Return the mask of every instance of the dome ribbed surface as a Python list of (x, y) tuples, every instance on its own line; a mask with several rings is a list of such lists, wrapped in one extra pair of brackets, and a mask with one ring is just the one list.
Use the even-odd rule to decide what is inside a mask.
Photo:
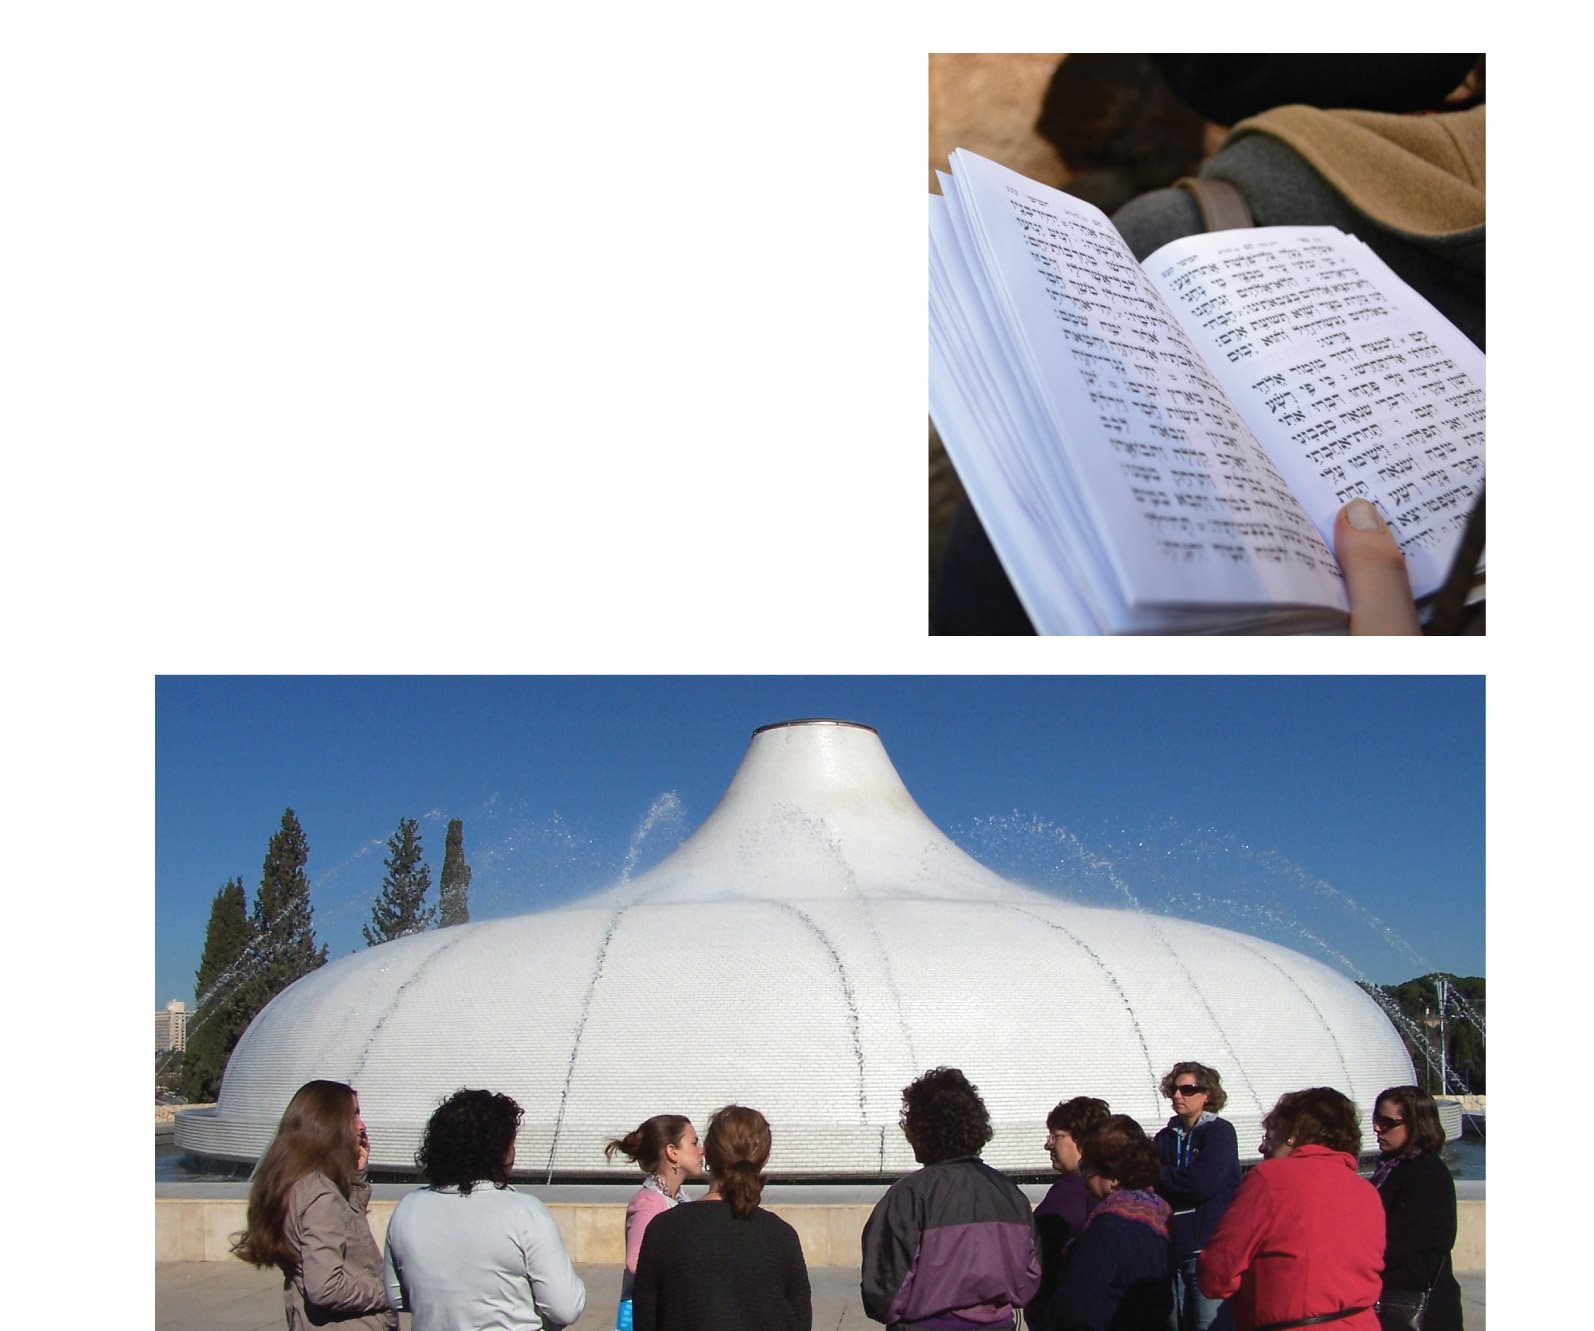
[(1072, 904), (999, 878), (953, 845), (916, 806), (871, 728), (814, 720), (759, 729), (724, 798), (692, 836), (649, 873), (586, 900), (538, 913), (432, 931), (340, 959), (293, 984), (256, 1016), (229, 1063), (217, 1109), (179, 1114), (175, 1144), (200, 1156), (253, 1160), (265, 1147), (292, 1092), (313, 1077), (347, 1081), (359, 1090), (376, 1168), (409, 1169), (426, 1120), (441, 1098), (465, 1085), (509, 1092), (526, 1110), (516, 1156), (530, 1176), (636, 1175), (628, 1161), (605, 1164), (602, 1145), (656, 1112), (687, 1113), (703, 1131), (712, 1110), (732, 1100), (761, 1108), (775, 1133), (770, 1172), (779, 1177), (895, 1176), (915, 1166), (897, 1123), (901, 1087), (929, 1066), (959, 1065), (982, 1090), (997, 1132), (983, 1157), (1002, 1170), (1045, 1173), (1043, 1117), (1060, 1098), (1095, 1094), (1154, 1130), (1170, 1113), (1157, 1087), (1173, 1062), (1195, 1059), (1220, 1071), (1244, 1156), (1254, 1158), (1261, 1117), (1283, 1091), (1324, 1083), (1342, 1089), (1367, 1113), (1379, 1089), (1412, 1080), (1412, 1065), (1388, 1018), (1353, 982), (1327, 966), (1274, 943), (1189, 921)]

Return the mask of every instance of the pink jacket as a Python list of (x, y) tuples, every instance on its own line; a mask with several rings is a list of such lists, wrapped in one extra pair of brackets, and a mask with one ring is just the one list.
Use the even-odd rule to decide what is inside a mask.
[(631, 1199), (627, 1206), (625, 1230), (626, 1234), (626, 1251), (625, 1264), (627, 1272), (634, 1276), (644, 1233), (649, 1222), (657, 1215), (671, 1209), (669, 1201), (661, 1193), (650, 1187), (642, 1187)]

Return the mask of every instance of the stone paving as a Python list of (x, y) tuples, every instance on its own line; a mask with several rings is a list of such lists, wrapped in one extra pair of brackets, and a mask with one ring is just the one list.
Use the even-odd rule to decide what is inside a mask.
[[(156, 1331), (280, 1331), (285, 1325), (279, 1276), (274, 1271), (254, 1269), (239, 1261), (156, 1263)], [(813, 1293), (814, 1331), (851, 1331), (874, 1326), (863, 1314), (858, 1291), (857, 1267), (816, 1267), (809, 1270)], [(577, 1270), (588, 1288), (588, 1307), (572, 1331), (610, 1331), (619, 1285), (619, 1267), (610, 1265), (577, 1265)], [(1484, 1272), (1461, 1273), (1466, 1331), (1484, 1331)], [(401, 1316), (401, 1331), (408, 1331), (410, 1318)]]

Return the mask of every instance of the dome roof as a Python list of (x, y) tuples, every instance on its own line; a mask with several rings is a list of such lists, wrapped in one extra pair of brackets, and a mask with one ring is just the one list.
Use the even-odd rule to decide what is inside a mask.
[(775, 1133), (770, 1172), (781, 1177), (894, 1176), (915, 1166), (897, 1123), (901, 1088), (922, 1071), (941, 1064), (960, 1066), (983, 1093), (996, 1131), (984, 1159), (1007, 1171), (1045, 1172), (1043, 1117), (1060, 1098), (1097, 1095), (1154, 1131), (1170, 1113), (1158, 1083), (1175, 1061), (1196, 1060), (1220, 1071), (1244, 1156), (1254, 1157), (1261, 1117), (1284, 1090), (1332, 1084), (1369, 1111), (1379, 1089), (1412, 1080), (1412, 1064), (1388, 1019), (1354, 983), (1331, 968), (1272, 942), (1184, 920), (1073, 904), (995, 876), (952, 843), (915, 805), (872, 728), (841, 721), (799, 721), (758, 729), (727, 792), (702, 825), (655, 869), (603, 893), (543, 912), (425, 932), (332, 962), (281, 992), (250, 1024), (228, 1066), (218, 1107), (180, 1114), (174, 1140), (193, 1154), (251, 1160), (264, 1149), (293, 1090), (314, 1077), (347, 1081), (359, 1090), (376, 1168), (410, 1169), (426, 1120), (441, 1098), (464, 1085), (507, 1091), (526, 1109), (516, 1152), (521, 1169), (540, 1178), (636, 1173), (605, 1164), (602, 1145), (656, 1112), (686, 1113), (703, 1129), (712, 1110), (732, 1100), (761, 1108)]

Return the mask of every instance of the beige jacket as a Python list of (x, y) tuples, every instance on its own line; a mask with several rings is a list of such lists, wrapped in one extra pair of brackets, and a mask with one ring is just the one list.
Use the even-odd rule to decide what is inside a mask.
[(1441, 236), (1482, 226), (1485, 221), (1485, 106), (1431, 115), (1399, 115), (1353, 110), (1326, 110), (1293, 104), (1269, 110), (1234, 126), (1230, 139), (1249, 133), (1265, 133), (1284, 141), (1309, 163), (1358, 211), (1391, 229), (1417, 236)]
[(383, 1259), (371, 1233), (366, 1214), (371, 1188), (363, 1179), (354, 1185), (346, 1201), (330, 1178), (317, 1172), (300, 1179), (289, 1192), (285, 1225), (288, 1241), (301, 1254), (298, 1269), (283, 1281), (288, 1331), (309, 1331), (329, 1324), (352, 1331), (398, 1331), (398, 1315), (389, 1309), (383, 1283)]

